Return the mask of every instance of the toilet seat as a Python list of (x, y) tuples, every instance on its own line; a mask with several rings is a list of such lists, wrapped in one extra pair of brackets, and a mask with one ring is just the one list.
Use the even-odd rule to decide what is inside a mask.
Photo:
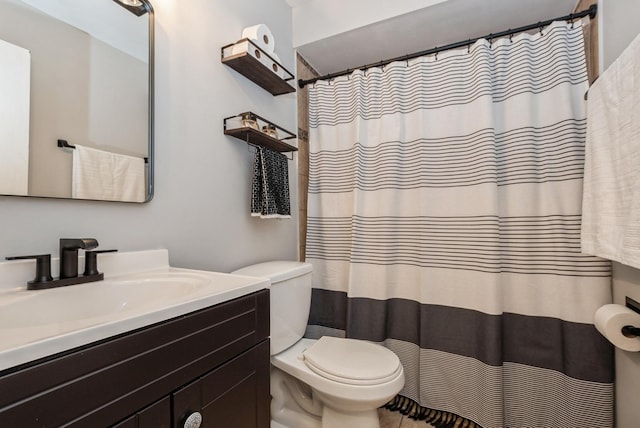
[(339, 338), (324, 336), (318, 340), (304, 351), (302, 356), (307, 367), (317, 374), (333, 381), (350, 385), (372, 385), (381, 384), (397, 378), (402, 369), (399, 359), (393, 352), (379, 345), (361, 340)]

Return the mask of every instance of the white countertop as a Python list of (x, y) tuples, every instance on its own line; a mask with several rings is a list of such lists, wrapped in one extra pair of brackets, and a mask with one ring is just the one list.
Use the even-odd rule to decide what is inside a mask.
[[(33, 291), (26, 290), (26, 281), (32, 278), (35, 271), (35, 262), (31, 260), (4, 262), (0, 263), (0, 371), (97, 341), (202, 309), (270, 287), (269, 279), (170, 267), (166, 249), (125, 253), (107, 253), (99, 255), (98, 269), (106, 274), (104, 281)], [(57, 265), (57, 261), (52, 260), (52, 266)], [(83, 263), (82, 259), (79, 264), (82, 270)]]

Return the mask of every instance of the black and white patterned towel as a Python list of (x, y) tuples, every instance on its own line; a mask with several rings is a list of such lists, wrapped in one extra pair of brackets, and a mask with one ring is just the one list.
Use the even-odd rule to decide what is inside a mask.
[(252, 185), (251, 215), (263, 218), (291, 218), (289, 189), (288, 166), (287, 157), (281, 153), (262, 147), (257, 147), (254, 162), (253, 180)]

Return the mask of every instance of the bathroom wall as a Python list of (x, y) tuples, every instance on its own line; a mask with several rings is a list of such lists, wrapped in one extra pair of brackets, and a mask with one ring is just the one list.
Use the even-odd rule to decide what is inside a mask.
[(636, 0), (599, 0), (599, 16), (605, 31), (601, 35), (601, 45), (602, 49), (601, 62), (603, 69), (606, 69), (621, 53), (635, 37), (640, 31), (640, 26), (637, 20), (640, 9), (640, 3)]
[(293, 41), (295, 47), (319, 40), (400, 15), (450, 0), (406, 0), (398, 2), (384, 1), (377, 1), (372, 5), (372, 0), (308, 0), (295, 7), (293, 11)]
[(189, 0), (151, 0), (156, 10), (156, 197), (147, 205), (6, 197), (0, 197), (0, 259), (12, 255), (47, 253), (57, 255), (59, 237), (96, 237), (104, 249), (137, 250), (168, 247), (172, 264), (176, 266), (224, 271), (228, 271), (246, 264), (277, 258), (295, 260), (297, 256), (297, 198), (296, 161), (289, 161), (293, 219), (288, 220), (263, 220), (252, 218), (249, 213), (250, 183), (253, 158), (252, 151), (247, 145), (223, 134), (222, 119), (250, 109), (288, 129), (296, 129), (295, 93), (274, 97), (220, 62), (220, 47), (240, 39), (242, 27), (265, 22), (274, 32), (277, 53), (286, 67), (292, 71), (295, 65), (291, 36), (291, 10), (283, 0)]
[[(640, 33), (640, 26), (637, 19), (640, 14), (640, 3), (636, 0), (599, 0), (599, 9), (601, 28), (601, 64), (603, 69), (609, 67), (634, 38)], [(640, 419), (640, 406), (638, 406), (638, 397), (640, 397), (640, 353), (631, 353), (616, 349), (616, 408), (617, 428), (634, 428), (638, 426)], [(614, 303), (624, 304), (626, 295), (640, 302), (640, 270), (617, 263), (613, 263), (613, 285)]]

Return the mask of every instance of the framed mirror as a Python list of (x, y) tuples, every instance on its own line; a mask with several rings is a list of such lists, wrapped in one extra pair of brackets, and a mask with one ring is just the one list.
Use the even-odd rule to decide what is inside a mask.
[(148, 202), (153, 196), (153, 95), (154, 33), (153, 9), (148, 0), (0, 0), (0, 195), (134, 202)]

